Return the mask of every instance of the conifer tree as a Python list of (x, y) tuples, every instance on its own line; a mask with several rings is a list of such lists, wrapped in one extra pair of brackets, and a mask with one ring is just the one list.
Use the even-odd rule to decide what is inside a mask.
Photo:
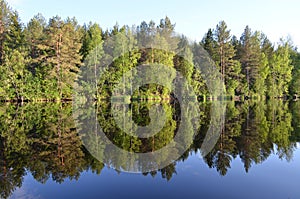
[(264, 54), (261, 49), (261, 41), (259, 32), (252, 33), (251, 29), (247, 25), (240, 39), (239, 58), (242, 66), (243, 74), (245, 75), (246, 79), (245, 79), (247, 87), (245, 93), (246, 95), (257, 94), (261, 96), (265, 94), (266, 90), (265, 82), (268, 74), (268, 64), (267, 55)]
[(56, 97), (61, 99), (66, 98), (70, 98), (72, 94), (72, 87), (74, 82), (76, 78), (76, 74), (81, 63), (81, 56), (79, 52), (81, 48), (81, 33), (80, 28), (77, 23), (76, 19), (67, 18), (64, 22), (60, 17), (56, 16), (50, 20), (45, 32), (47, 35), (46, 43), (43, 44), (43, 48), (47, 51), (47, 55), (45, 58), (47, 62), (50, 66), (52, 68), (50, 72), (50, 77), (55, 78), (56, 82), (57, 92)]
[(273, 98), (276, 97), (283, 97), (287, 95), (288, 93), (288, 88), (290, 83), (292, 79), (292, 72), (293, 68), (292, 61), (290, 54), (291, 47), (289, 43), (289, 42), (282, 40), (281, 41), (275, 52), (272, 56), (270, 62), (270, 72), (267, 78), (268, 78), (268, 95)]
[(4, 46), (6, 40), (6, 36), (8, 32), (8, 27), (11, 22), (10, 22), (11, 20), (10, 19), (11, 11), (8, 5), (5, 0), (0, 0), (0, 66), (4, 61), (4, 54), (5, 56), (4, 48), (5, 44)]
[(204, 38), (204, 42), (202, 45), (207, 49), (215, 63), (220, 69), (220, 72), (222, 76), (222, 80), (223, 80), (226, 87), (227, 94), (232, 96), (237, 92), (236, 90), (240, 84), (239, 80), (240, 74), (240, 63), (236, 60), (234, 58), (236, 54), (234, 47), (231, 42), (230, 30), (228, 30), (227, 25), (223, 20), (216, 26), (214, 33), (214, 40), (215, 41), (211, 40), (210, 31), (206, 34), (206, 38)]

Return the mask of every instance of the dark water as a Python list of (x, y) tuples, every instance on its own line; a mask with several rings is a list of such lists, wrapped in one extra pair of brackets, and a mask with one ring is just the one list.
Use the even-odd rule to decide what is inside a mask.
[[(226, 104), (225, 123), (221, 127), (221, 133), (215, 146), (206, 156), (202, 157), (200, 149), (211, 121), (210, 112), (212, 104), (206, 103), (198, 105), (201, 112), (199, 119), (200, 126), (189, 149), (176, 161), (164, 168), (152, 172), (136, 174), (117, 171), (125, 169), (126, 162), (122, 159), (122, 155), (111, 157), (110, 165), (104, 164), (95, 159), (83, 145), (77, 129), (76, 122), (73, 118), (72, 104), (27, 104), (20, 106), (9, 104), (3, 104), (0, 108), (0, 197), (5, 198), (174, 198), (231, 198), (296, 199), (300, 198), (299, 182), (300, 178), (300, 109), (300, 102), (284, 102), (280, 101), (252, 102), (248, 101), (243, 103), (230, 102)], [(166, 116), (165, 127), (156, 135), (147, 139), (134, 139), (119, 129), (113, 120), (110, 104), (103, 103), (98, 105), (98, 110), (96, 120), (105, 131), (106, 136), (115, 144), (126, 150), (141, 153), (158, 150), (170, 142), (176, 133), (180, 120), (179, 116), (180, 111), (176, 104), (163, 104)], [(149, 116), (149, 108), (152, 104), (138, 103), (130, 104), (133, 121), (139, 125), (146, 126), (151, 122)], [(90, 116), (87, 109), (86, 117)]]

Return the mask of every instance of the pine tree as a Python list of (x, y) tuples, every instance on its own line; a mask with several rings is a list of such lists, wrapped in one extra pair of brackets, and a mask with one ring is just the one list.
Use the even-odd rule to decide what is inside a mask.
[(157, 31), (162, 39), (163, 37), (165, 41), (166, 39), (167, 45), (167, 49), (171, 50), (175, 50), (177, 46), (178, 42), (175, 38), (174, 35), (175, 24), (172, 24), (170, 19), (166, 16), (165, 18), (160, 20), (160, 24), (157, 27)]
[(27, 68), (31, 73), (32, 80), (31, 78), (27, 83), (28, 87), (26, 91), (30, 93), (29, 95), (31, 100), (38, 99), (44, 99), (51, 98), (51, 94), (50, 90), (53, 90), (48, 88), (48, 82), (46, 81), (48, 77), (48, 73), (50, 69), (45, 60), (48, 55), (46, 49), (42, 47), (44, 43), (46, 43), (47, 36), (45, 33), (46, 26), (47, 24), (45, 18), (41, 14), (37, 14), (32, 18), (24, 29), (25, 41), (26, 50), (28, 51), (28, 56), (29, 58)]
[[(32, 61), (36, 60), (46, 52), (42, 51), (44, 50), (39, 46), (46, 42), (45, 41), (46, 37), (45, 30), (47, 24), (45, 19), (41, 14), (37, 14), (30, 20), (25, 29), (25, 33), (26, 43), (28, 47), (30, 52), (30, 57), (34, 60)], [(35, 65), (38, 63), (33, 63), (31, 64)]]
[(81, 32), (76, 20), (68, 18), (65, 22), (58, 16), (51, 19), (50, 20), (45, 32), (47, 35), (46, 43), (43, 44), (43, 47), (47, 53), (46, 59), (47, 63), (51, 66), (50, 77), (56, 79), (55, 84), (57, 88), (57, 92), (56, 97), (61, 99), (66, 98), (70, 98), (72, 93), (72, 87), (74, 82), (76, 78), (76, 74), (81, 63), (81, 56), (79, 52), (81, 48)]
[(214, 35), (216, 43), (215, 50), (214, 48), (215, 55), (211, 56), (216, 59), (214, 60), (216, 64), (216, 65), (220, 67), (220, 70), (226, 89), (228, 95), (235, 95), (236, 89), (238, 88), (239, 84), (240, 67), (240, 63), (236, 60), (234, 60), (235, 55), (235, 51), (234, 47), (231, 42), (231, 39), (230, 30), (228, 30), (226, 23), (222, 20), (216, 27), (216, 29)]
[(240, 39), (240, 46), (238, 55), (241, 62), (243, 74), (245, 75), (247, 88), (245, 92), (248, 95), (257, 94), (260, 96), (264, 96), (266, 89), (265, 84), (266, 78), (268, 74), (268, 66), (267, 59), (266, 55), (262, 52), (261, 47), (261, 41), (259, 32), (252, 33), (251, 29), (247, 25)]

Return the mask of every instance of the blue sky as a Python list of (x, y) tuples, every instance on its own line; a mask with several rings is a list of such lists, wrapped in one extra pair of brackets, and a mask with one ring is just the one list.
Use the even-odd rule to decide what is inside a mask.
[(157, 23), (167, 15), (171, 20), (176, 23), (176, 32), (182, 33), (193, 40), (200, 40), (209, 28), (214, 28), (220, 20), (225, 20), (232, 34), (239, 37), (247, 24), (253, 30), (259, 30), (264, 32), (274, 44), (278, 42), (279, 38), (290, 36), (295, 44), (300, 48), (300, 0), (253, 0), (249, 1), (219, 0), (208, 0), (204, 1), (198, 0), (187, 0), (183, 1), (175, 0), (153, 0), (149, 1), (139, 0), (108, 0), (104, 1), (98, 0), (19, 0), (7, 0), (10, 5), (15, 9), (17, 9), (23, 22), (26, 23), (37, 13), (42, 13), (47, 19), (53, 16), (59, 15), (64, 18), (68, 16), (73, 17), (75, 15), (80, 24), (91, 21), (99, 23), (103, 29), (110, 28), (117, 22), (121, 25), (137, 25), (144, 20), (148, 22), (152, 19)]

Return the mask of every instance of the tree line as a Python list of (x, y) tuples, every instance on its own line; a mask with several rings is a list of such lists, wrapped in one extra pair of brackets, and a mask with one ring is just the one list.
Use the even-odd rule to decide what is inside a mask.
[[(5, 101), (16, 100), (20, 101), (55, 100), (72, 99), (73, 85), (80, 77), (80, 71), (85, 59), (93, 57), (98, 60), (103, 55), (103, 51), (110, 47), (103, 44), (107, 39), (120, 33), (124, 34), (133, 42), (138, 42), (138, 38), (144, 38), (140, 41), (146, 42), (151, 38), (155, 38), (163, 49), (178, 49), (187, 44), (192, 48), (186, 50), (188, 61), (177, 56), (171, 51), (167, 53), (157, 49), (134, 49), (133, 53), (125, 54), (115, 60), (109, 67), (109, 73), (104, 80), (97, 82), (97, 93), (96, 98), (103, 98), (109, 96), (117, 81), (121, 78), (123, 73), (138, 65), (148, 63), (162, 64), (170, 66), (182, 73), (193, 87), (197, 95), (202, 96), (210, 95), (200, 72), (195, 66), (196, 52), (199, 48), (205, 49), (220, 72), (226, 88), (226, 94), (231, 97), (240, 96), (255, 98), (272, 98), (292, 96), (299, 94), (300, 84), (300, 54), (289, 39), (281, 39), (276, 46), (261, 32), (252, 30), (247, 25), (240, 38), (232, 35), (225, 22), (221, 21), (214, 29), (209, 29), (201, 42), (190, 42), (186, 37), (175, 35), (175, 26), (167, 16), (156, 25), (154, 21), (144, 22), (135, 27), (123, 26), (116, 25), (109, 30), (103, 30), (98, 23), (91, 23), (80, 26), (75, 18), (68, 18), (64, 20), (57, 16), (51, 18), (47, 21), (41, 14), (37, 14), (25, 26), (21, 21), (17, 12), (11, 9), (5, 1), (1, 0), (0, 21), (0, 100)], [(159, 85), (146, 85), (136, 95), (167, 96), (171, 93)], [(170, 40), (161, 38), (162, 35)], [(116, 52), (121, 49), (112, 49)], [(93, 55), (97, 49), (97, 55)]]

